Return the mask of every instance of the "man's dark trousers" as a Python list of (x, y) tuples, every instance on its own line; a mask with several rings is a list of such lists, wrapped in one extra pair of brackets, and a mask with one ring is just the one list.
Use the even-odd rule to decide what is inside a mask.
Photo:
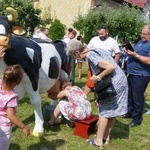
[(137, 123), (141, 123), (142, 121), (142, 116), (144, 104), (144, 93), (150, 80), (150, 77), (148, 76), (143, 76), (129, 75), (128, 78), (129, 91), (128, 94), (129, 94), (128, 97), (128, 112), (127, 114), (131, 116), (132, 116), (133, 119), (132, 122)]

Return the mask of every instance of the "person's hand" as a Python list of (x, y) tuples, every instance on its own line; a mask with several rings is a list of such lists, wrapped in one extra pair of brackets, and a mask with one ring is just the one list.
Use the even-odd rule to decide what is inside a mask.
[(50, 42), (52, 42), (52, 39), (48, 38), (46, 40)]
[(97, 82), (97, 78), (94, 74), (90, 79), (93, 83), (96, 83)]
[(136, 57), (137, 53), (134, 51), (135, 52), (128, 50), (126, 50), (127, 55), (134, 57)]
[(22, 129), (26, 136), (29, 136), (30, 135), (30, 131), (27, 126), (24, 126)]
[(4, 51), (7, 49), (2, 46), (0, 46), (0, 59), (4, 57), (5, 53)]

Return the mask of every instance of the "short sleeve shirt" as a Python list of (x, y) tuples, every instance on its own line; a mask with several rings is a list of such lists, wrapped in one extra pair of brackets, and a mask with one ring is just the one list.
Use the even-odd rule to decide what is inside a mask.
[[(142, 63), (137, 59), (133, 57), (129, 57), (127, 63), (127, 73), (132, 75), (145, 76), (150, 76), (150, 65), (147, 65)], [(150, 57), (150, 41), (145, 42), (139, 41), (134, 47), (135, 52), (140, 55), (148, 57)]]
[(69, 38), (65, 35), (62, 40), (62, 41), (66, 43), (66, 44), (70, 42), (71, 39)]
[(10, 120), (8, 119), (7, 108), (9, 107), (13, 107), (15, 108), (15, 112), (17, 108), (17, 103), (18, 97), (17, 93), (13, 90), (9, 91), (4, 91), (1, 89), (2, 83), (1, 79), (0, 81), (0, 126), (8, 126), (6, 127), (12, 126), (12, 124)]
[(92, 73), (96, 75), (99, 71), (100, 73), (100, 67), (98, 65), (101, 61), (105, 60), (111, 62), (112, 64), (116, 64), (116, 61), (113, 59), (108, 51), (104, 51), (103, 49), (91, 49), (87, 54), (87, 59), (89, 64), (90, 64), (92, 71)]
[(47, 40), (47, 36), (43, 33), (41, 31), (38, 35), (40, 39)]
[(120, 52), (120, 50), (118, 44), (113, 38), (109, 37), (105, 40), (104, 41), (100, 40), (99, 36), (95, 36), (97, 37), (92, 38), (88, 45), (86, 46), (90, 49), (102, 49), (108, 51), (109, 51), (109, 52), (111, 55), (112, 56), (116, 55), (115, 54)]

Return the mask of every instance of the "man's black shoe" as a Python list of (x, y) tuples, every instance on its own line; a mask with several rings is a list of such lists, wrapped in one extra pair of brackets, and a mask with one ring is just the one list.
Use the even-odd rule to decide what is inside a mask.
[(137, 126), (141, 124), (141, 121), (140, 123), (136, 123), (132, 122), (127, 125), (132, 128), (133, 127)]
[(122, 118), (132, 118), (132, 116), (128, 114), (124, 114), (126, 115), (122, 115)]

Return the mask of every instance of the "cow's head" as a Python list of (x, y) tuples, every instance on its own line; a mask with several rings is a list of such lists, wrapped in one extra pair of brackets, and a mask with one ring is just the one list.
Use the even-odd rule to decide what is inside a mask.
[(18, 16), (18, 15), (17, 11), (10, 7), (7, 7), (6, 10), (9, 14), (8, 16), (0, 16), (0, 46), (2, 46), (6, 48), (10, 47), (9, 46), (9, 40), (11, 37), (11, 33), (18, 35), (22, 35), (26, 33), (26, 30), (22, 27), (20, 25), (16, 25), (15, 22)]

